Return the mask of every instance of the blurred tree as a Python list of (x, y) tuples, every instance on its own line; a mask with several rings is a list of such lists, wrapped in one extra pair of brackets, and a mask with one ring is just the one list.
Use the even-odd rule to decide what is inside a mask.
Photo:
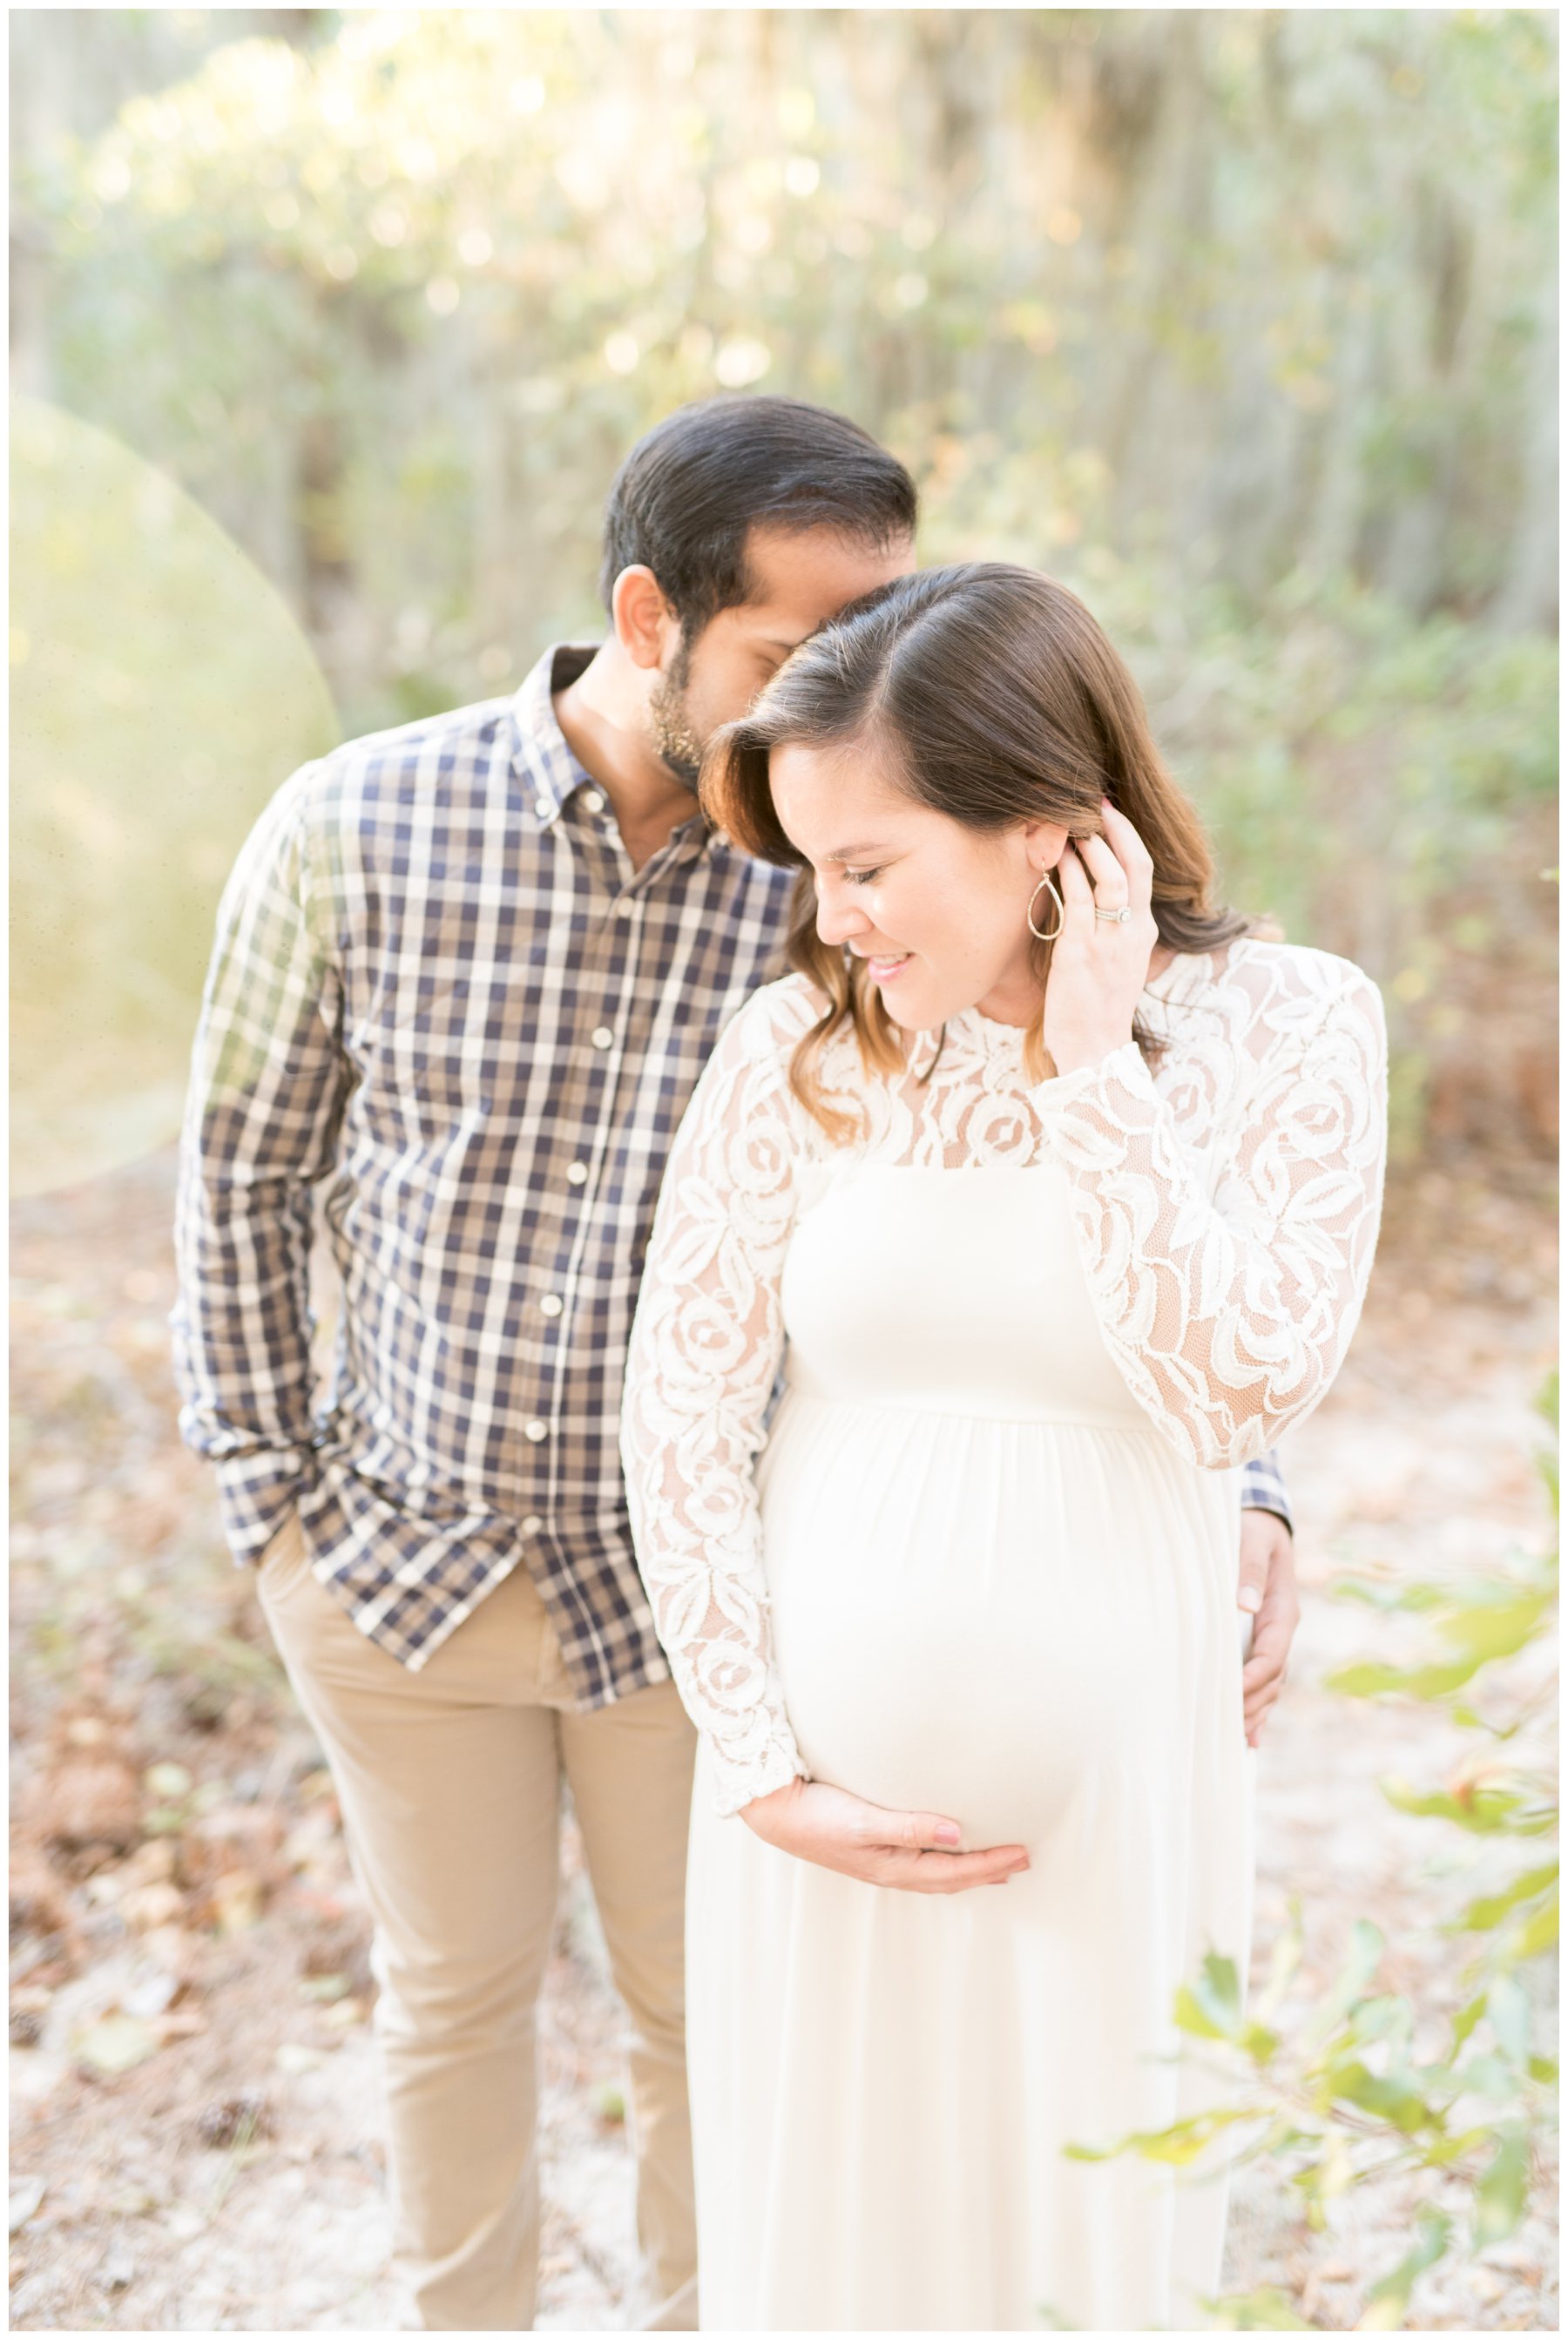
[[(148, 12), (19, 12), (22, 235), (48, 256), (48, 322), (27, 340), (35, 384), (115, 430), (212, 502), (290, 590), (322, 588), (312, 611), (351, 704), (376, 690), (406, 586), (460, 658), (587, 606), (594, 522), (606, 472), (630, 437), (678, 399), (759, 382), (845, 403), (929, 469), (948, 436), (1035, 459), (1048, 501), (1014, 521), (1037, 558), (1092, 540), (1255, 593), (1296, 570), (1354, 573), (1414, 613), (1498, 606), (1515, 628), (1551, 620), (1550, 493), (1554, 401), (1553, 29), (1540, 15), (1268, 12), (174, 12), (181, 32), (155, 31)], [(176, 55), (191, 72), (105, 107)], [(294, 545), (279, 542), (276, 495), (288, 481)]]
[[(640, 431), (680, 400), (755, 385), (849, 409), (909, 460), (927, 495), (926, 558), (988, 552), (1050, 567), (1102, 610), (1164, 708), (1184, 776), (1220, 827), (1233, 894), (1285, 909), (1294, 937), (1357, 952), (1394, 995), (1409, 1130), (1478, 1010), (1445, 996), (1452, 926), (1474, 913), (1505, 933), (1549, 934), (1540, 812), (1550, 786), (1555, 588), (1555, 25), (1539, 11), (383, 11), (15, 13), (22, 370), (30, 383), (162, 465), (229, 530), (299, 613), (351, 730), (512, 686), (545, 640), (594, 632), (597, 518), (614, 462)], [(1509, 1126), (1538, 1145), (1540, 1080), (1519, 1072)], [(1519, 975), (1539, 1027), (1549, 945)]]

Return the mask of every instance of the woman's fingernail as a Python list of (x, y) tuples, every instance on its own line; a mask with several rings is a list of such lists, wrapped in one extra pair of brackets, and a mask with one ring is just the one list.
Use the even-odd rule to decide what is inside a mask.
[(1238, 1606), (1250, 1613), (1255, 1613), (1261, 1607), (1262, 1595), (1258, 1587), (1248, 1585), (1242, 1588), (1238, 1594)]
[(942, 1846), (958, 1847), (961, 1842), (961, 1831), (958, 1827), (951, 1824), (944, 1823), (938, 1826), (934, 1832), (937, 1842)]

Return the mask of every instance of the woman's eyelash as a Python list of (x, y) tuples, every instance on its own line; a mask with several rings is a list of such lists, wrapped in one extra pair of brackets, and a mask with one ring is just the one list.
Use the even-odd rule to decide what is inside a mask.
[(846, 869), (843, 874), (854, 884), (862, 886), (869, 883), (882, 874), (882, 866), (863, 871)]

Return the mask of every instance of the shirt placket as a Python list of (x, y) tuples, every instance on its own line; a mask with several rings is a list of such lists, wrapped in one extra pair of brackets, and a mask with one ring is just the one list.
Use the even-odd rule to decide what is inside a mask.
[[(532, 1468), (524, 1470), (542, 1500), (520, 1522), (526, 1538), (562, 1528), (563, 1440), (590, 1435), (588, 1425), (572, 1420), (573, 1365), (601, 1386), (609, 1363), (602, 1355), (584, 1358), (573, 1353), (573, 1324), (585, 1298), (613, 1277), (621, 1215), (601, 1191), (617, 1102), (626, 1089), (626, 1045), (637, 971), (640, 921), (638, 883), (655, 865), (635, 873), (600, 789), (579, 788), (557, 816), (560, 848), (579, 857), (581, 887), (591, 906), (585, 939), (566, 936), (561, 947), (571, 954), (572, 1015), (567, 1045), (583, 1082), (574, 1155), (564, 1174), (576, 1217), (545, 1274), (530, 1277), (526, 1304), (535, 1322), (544, 1319), (549, 1353), (539, 1383), (543, 1405), (521, 1425)], [(576, 1476), (587, 1479), (586, 1456), (578, 1456)], [(577, 1388), (578, 1403), (593, 1393)]]

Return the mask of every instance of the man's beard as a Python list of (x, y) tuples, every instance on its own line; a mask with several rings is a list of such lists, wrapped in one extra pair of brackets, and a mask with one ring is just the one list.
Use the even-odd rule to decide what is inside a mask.
[(690, 655), (683, 640), (669, 673), (660, 677), (650, 697), (650, 715), (657, 751), (678, 781), (695, 795), (705, 744), (697, 736), (685, 703), (685, 693), (690, 679)]

